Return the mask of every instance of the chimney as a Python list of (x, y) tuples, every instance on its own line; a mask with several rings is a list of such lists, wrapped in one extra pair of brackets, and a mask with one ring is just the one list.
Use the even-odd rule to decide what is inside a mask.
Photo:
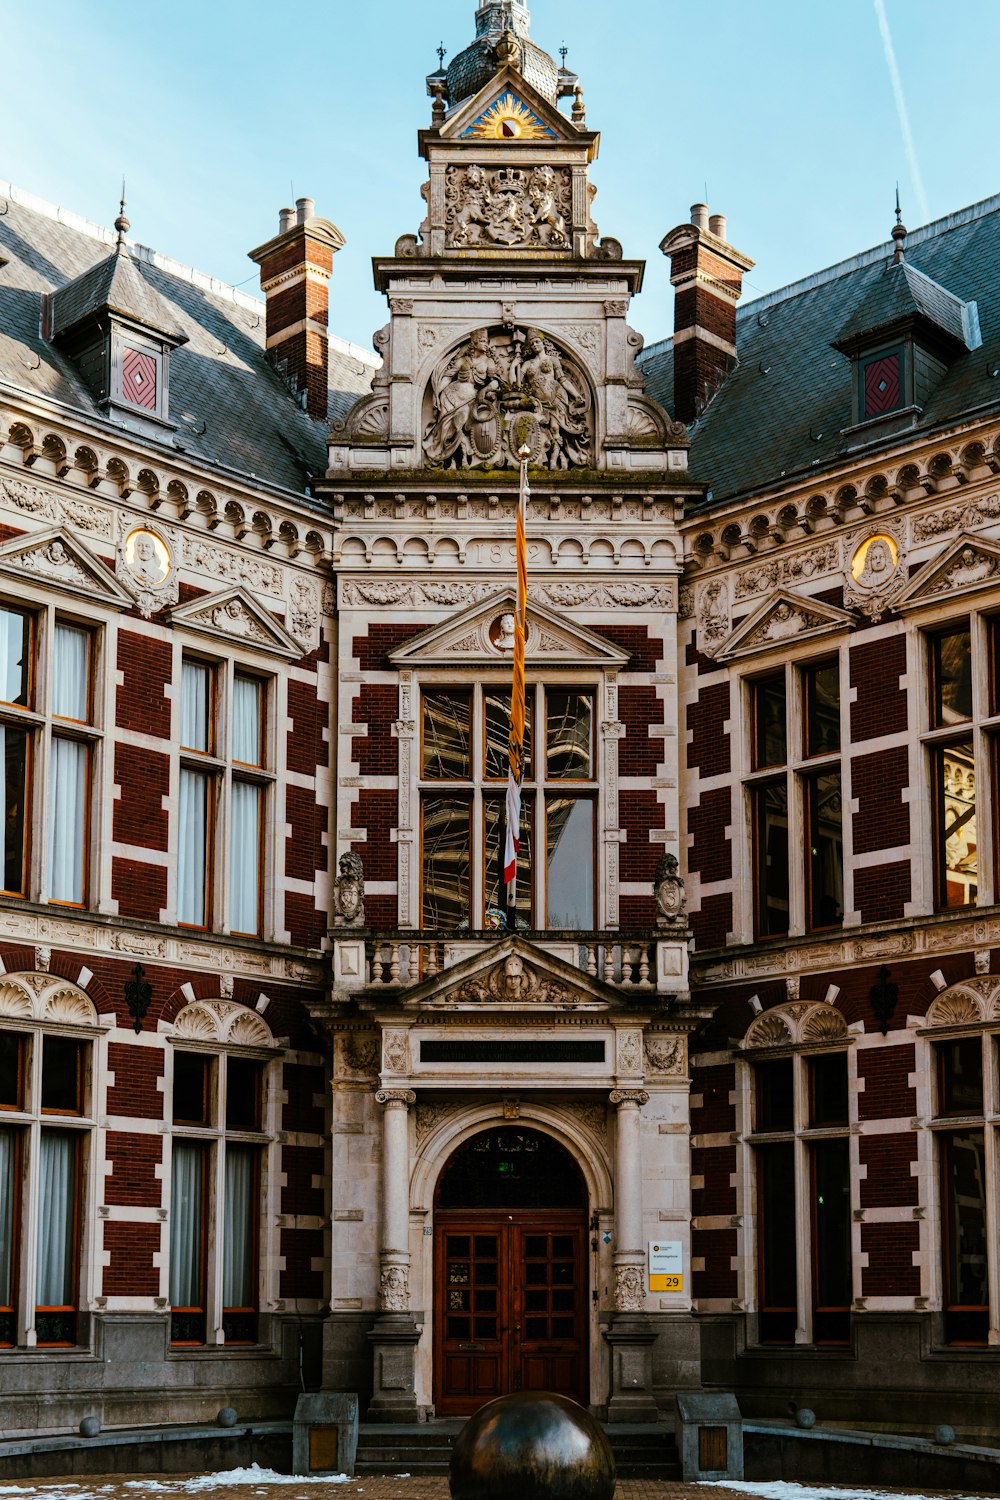
[(728, 244), (726, 216), (710, 213), (707, 204), (692, 205), (690, 224), (679, 225), (666, 236), (660, 248), (671, 261), (671, 283), (676, 289), (674, 347), (674, 419), (689, 424), (701, 414), (736, 362), (736, 306), (742, 292), (742, 279), (755, 263)]
[(329, 348), (328, 334), (329, 286), (334, 255), (346, 243), (343, 235), (332, 222), (315, 216), (315, 202), (309, 198), (297, 199), (296, 209), (280, 209), (278, 235), (249, 254), (260, 267), (261, 287), (266, 299), (266, 349), (294, 391), (303, 396), (305, 408), (312, 416), (325, 421), (328, 416)]

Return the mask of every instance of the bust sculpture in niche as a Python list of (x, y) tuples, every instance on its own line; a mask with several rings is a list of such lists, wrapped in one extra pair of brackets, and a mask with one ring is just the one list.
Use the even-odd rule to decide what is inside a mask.
[(659, 926), (687, 926), (686, 896), (684, 882), (678, 871), (678, 860), (671, 852), (662, 856), (658, 863), (655, 878), (655, 895), (658, 912), (657, 922)]
[(364, 880), (363, 863), (360, 856), (351, 851), (341, 856), (339, 863), (339, 874), (333, 889), (334, 926), (360, 927), (364, 925)]

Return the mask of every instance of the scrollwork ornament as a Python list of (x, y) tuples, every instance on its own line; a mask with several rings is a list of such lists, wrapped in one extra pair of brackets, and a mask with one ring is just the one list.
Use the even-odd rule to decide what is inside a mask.
[(638, 1089), (615, 1089), (609, 1095), (609, 1102), (616, 1107), (624, 1106), (628, 1107), (632, 1106), (641, 1107), (649, 1102), (649, 1095), (647, 1091)]
[(375, 1095), (376, 1102), (386, 1108), (402, 1108), (407, 1109), (416, 1103), (416, 1094), (413, 1090), (405, 1089), (379, 1089)]

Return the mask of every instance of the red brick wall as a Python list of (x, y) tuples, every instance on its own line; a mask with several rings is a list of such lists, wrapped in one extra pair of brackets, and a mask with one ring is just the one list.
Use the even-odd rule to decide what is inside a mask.
[(626, 727), (625, 737), (619, 743), (619, 774), (624, 777), (655, 777), (664, 759), (664, 740), (649, 734), (650, 726), (662, 726), (665, 721), (665, 705), (653, 686), (620, 687), (619, 694), (619, 717)]
[(850, 651), (850, 681), (858, 696), (851, 706), (851, 738), (854, 743), (896, 733), (905, 733), (907, 729), (907, 694), (899, 685), (900, 678), (906, 673), (906, 649), (904, 636), (894, 635), (853, 644)]
[(686, 711), (687, 727), (691, 734), (691, 741), (688, 747), (687, 762), (690, 769), (700, 771), (704, 777), (725, 774), (731, 770), (731, 754), (730, 733), (723, 727), (731, 718), (730, 685), (728, 681), (703, 687), (697, 702), (688, 704)]
[(280, 1251), (285, 1263), (280, 1275), (280, 1296), (284, 1298), (309, 1298), (322, 1299), (324, 1294), (324, 1279), (322, 1270), (312, 1270), (312, 1259), (321, 1259), (323, 1255), (323, 1236), (320, 1230), (286, 1228), (280, 1231)]
[(855, 904), (863, 923), (893, 919), (903, 917), (905, 905), (911, 900), (911, 871), (908, 861), (898, 861), (854, 870)]
[(301, 1064), (285, 1063), (283, 1070), (282, 1086), (288, 1096), (282, 1111), (282, 1129), (288, 1132), (324, 1135), (326, 1126), (326, 1119), (323, 1104), (313, 1102), (317, 1097), (322, 1100), (325, 1096), (326, 1088), (325, 1077), (323, 1068)]
[(115, 749), (115, 780), (121, 792), (114, 808), (113, 832), (115, 840), (150, 850), (165, 851), (168, 846), (168, 813), (165, 805), (169, 792), (170, 761), (168, 755), (148, 750), (127, 742), (119, 742)]
[(398, 717), (398, 689), (392, 684), (362, 684), (352, 708), (352, 723), (368, 725), (367, 735), (353, 739), (352, 758), (358, 765), (363, 775), (397, 776), (399, 768), (399, 744), (392, 733), (392, 728)]
[(689, 920), (691, 929), (694, 936), (696, 949), (703, 950), (723, 946), (733, 926), (732, 893), (723, 893), (702, 898), (700, 911), (691, 913)]
[(688, 855), (688, 867), (690, 871), (700, 874), (706, 883), (732, 878), (732, 845), (728, 830), (732, 822), (731, 791), (728, 786), (702, 792), (700, 803), (688, 809), (688, 830), (694, 840)]
[(390, 834), (398, 827), (398, 792), (393, 789), (362, 789), (352, 810), (351, 828), (367, 830), (367, 841), (351, 846), (363, 857), (366, 878), (370, 880), (397, 880), (397, 852)]
[(358, 660), (362, 670), (374, 671), (391, 669), (388, 653), (396, 649), (419, 633), (420, 628), (411, 624), (392, 623), (388, 624), (371, 624), (366, 636), (353, 638), (352, 653)]
[(619, 822), (626, 835), (626, 842), (620, 848), (620, 877), (622, 881), (652, 882), (657, 862), (662, 852), (662, 844), (652, 846), (649, 836), (650, 830), (665, 830), (665, 809), (655, 791), (623, 787), (619, 793)]
[[(284, 1145), (282, 1152), (282, 1170), (286, 1177), (286, 1182), (281, 1195), (281, 1213), (321, 1216), (325, 1213), (325, 1196), (322, 1184), (324, 1180), (324, 1150), (320, 1147)], [(313, 1177), (319, 1179), (320, 1186), (313, 1186)]]
[(103, 1290), (105, 1296), (155, 1296), (159, 1294), (159, 1271), (153, 1267), (153, 1256), (160, 1251), (161, 1228), (159, 1224), (141, 1224), (113, 1222), (104, 1223), (104, 1250), (110, 1254), (110, 1264), (104, 1269)]
[(112, 1205), (129, 1205), (160, 1208), (161, 1204), (161, 1182), (155, 1175), (155, 1168), (162, 1163), (162, 1136), (109, 1131), (107, 1137), (107, 1155), (113, 1169), (105, 1190), (105, 1203)]
[(118, 637), (118, 669), (124, 679), (117, 693), (117, 724), (119, 728), (164, 738), (170, 737), (171, 705), (164, 688), (171, 682), (172, 647), (169, 643), (122, 629)]
[(908, 746), (903, 745), (883, 750), (875, 754), (853, 757), (851, 764), (852, 793), (860, 805), (853, 821), (853, 837), (854, 853), (860, 854), (907, 845), (910, 840), (910, 814), (902, 796), (909, 783)]
[(329, 759), (326, 745), (323, 739), (323, 730), (327, 725), (329, 706), (318, 699), (315, 686), (292, 679), (288, 683), (288, 708), (289, 728), (286, 752), (288, 770), (308, 776), (314, 776), (318, 766), (325, 766)]
[(857, 1053), (858, 1076), (864, 1080), (864, 1091), (858, 1096), (859, 1118), (863, 1121), (882, 1119), (908, 1119), (916, 1115), (916, 1090), (909, 1085), (908, 1078), (915, 1070), (915, 1047), (910, 1044), (877, 1050), (865, 1049)]
[(295, 946), (318, 949), (321, 945), (327, 930), (327, 915), (316, 908), (313, 898), (299, 893), (287, 892), (285, 896), (285, 921), (291, 943)]
[(702, 1102), (698, 1104), (692, 1103), (691, 1114), (691, 1135), (716, 1134), (735, 1131), (736, 1115), (735, 1106), (730, 1100), (730, 1094), (735, 1088), (735, 1067), (732, 1063), (709, 1067), (692, 1066), (692, 1081), (691, 1092), (693, 1100), (700, 1097)]
[(919, 1202), (918, 1180), (910, 1172), (911, 1164), (917, 1162), (918, 1144), (915, 1131), (896, 1134), (862, 1135), (859, 1140), (860, 1163), (867, 1168), (867, 1176), (860, 1183), (860, 1202), (862, 1208), (875, 1207), (914, 1206)]
[(163, 866), (151, 865), (144, 862), (125, 859), (115, 856), (112, 862), (112, 896), (117, 901), (120, 915), (158, 922), (167, 902), (167, 869)]
[(737, 1169), (736, 1146), (726, 1146), (706, 1148), (693, 1148), (691, 1152), (691, 1169), (693, 1177), (704, 1177), (704, 1187), (693, 1191), (692, 1198), (692, 1211), (695, 1216), (708, 1215), (735, 1214), (737, 1209), (736, 1189), (731, 1180)]
[(327, 851), (322, 842), (323, 835), (327, 830), (327, 809), (318, 805), (313, 791), (291, 784), (286, 784), (286, 819), (291, 829), (285, 845), (285, 870), (287, 877), (312, 882), (317, 872), (325, 871), (327, 867)]
[(920, 1296), (920, 1270), (913, 1265), (913, 1253), (919, 1250), (919, 1225), (915, 1223), (895, 1223), (891, 1224), (861, 1224), (861, 1250), (868, 1255), (868, 1266), (862, 1270), (862, 1294), (866, 1296)]
[(157, 1081), (163, 1076), (164, 1058), (162, 1052), (112, 1041), (108, 1050), (108, 1066), (115, 1076), (114, 1086), (108, 1090), (107, 1112), (111, 1115), (157, 1120), (163, 1120), (164, 1095), (157, 1089)]
[(733, 1299), (738, 1295), (738, 1280), (736, 1270), (732, 1268), (732, 1262), (737, 1254), (737, 1230), (731, 1229), (696, 1230), (692, 1231), (692, 1258), (703, 1258), (705, 1262), (704, 1270), (694, 1270), (692, 1278), (694, 1297)]

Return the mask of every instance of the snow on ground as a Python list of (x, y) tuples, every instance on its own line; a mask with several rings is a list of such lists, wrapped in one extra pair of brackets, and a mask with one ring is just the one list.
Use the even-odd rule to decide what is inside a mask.
[(347, 1475), (325, 1476), (321, 1479), (281, 1474), (255, 1465), (203, 1476), (165, 1480), (146, 1478), (101, 1484), (90, 1481), (86, 1487), (77, 1483), (0, 1485), (0, 1500), (10, 1497), (33, 1497), (37, 1500), (99, 1500), (122, 1489), (144, 1495), (184, 1496), (227, 1487), (253, 1487), (251, 1493), (262, 1495), (269, 1493), (260, 1486), (297, 1486), (301, 1489), (304, 1484), (347, 1484), (349, 1480)]
[(823, 1485), (808, 1485), (784, 1481), (759, 1482), (747, 1481), (703, 1481), (701, 1487), (727, 1489), (762, 1500), (886, 1500), (891, 1494), (892, 1500), (931, 1500), (928, 1496), (903, 1494), (897, 1490), (840, 1488)]

